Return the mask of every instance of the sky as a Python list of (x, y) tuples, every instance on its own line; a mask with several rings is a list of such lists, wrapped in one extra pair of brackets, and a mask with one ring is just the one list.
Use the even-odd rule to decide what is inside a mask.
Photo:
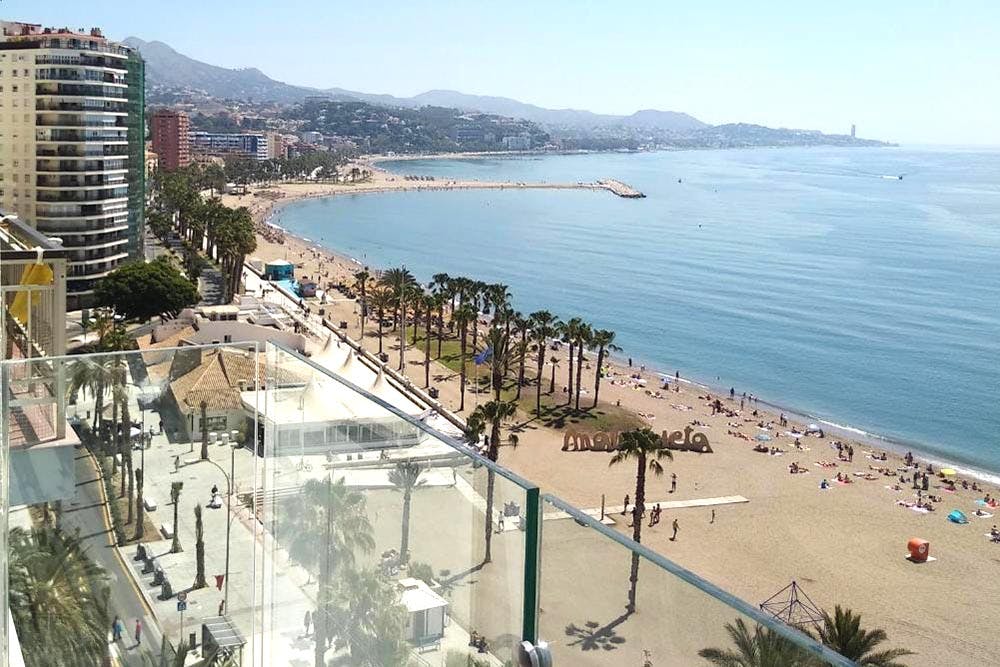
[(410, 96), (433, 88), (509, 97), (551, 108), (574, 108), (621, 115), (648, 108), (686, 112), (708, 123), (744, 122), (845, 133), (856, 123), (859, 136), (909, 144), (1000, 145), (1000, 1), (844, 0), (834, 3), (736, 0), (592, 2), (588, 0), (504, 0), (500, 2), (288, 0), (109, 2), (101, 0), (8, 0), (0, 5), (0, 18), (76, 28), (99, 26), (112, 38), (136, 37), (163, 41), (189, 57), (225, 67), (257, 67), (270, 77), (294, 84)]

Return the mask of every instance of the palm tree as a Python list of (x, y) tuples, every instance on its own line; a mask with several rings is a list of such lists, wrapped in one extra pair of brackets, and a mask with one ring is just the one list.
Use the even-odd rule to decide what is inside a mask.
[(313, 617), (315, 625), (315, 667), (325, 667), (325, 655), (327, 648), (327, 639), (331, 637), (333, 614), (332, 605), (335, 583), (343, 571), (349, 571), (355, 561), (355, 554), (369, 553), (375, 546), (372, 526), (367, 516), (365, 495), (345, 486), (343, 479), (334, 482), (328, 478), (322, 481), (313, 479), (306, 482), (301, 491), (289, 500), (282, 515), (287, 533), (290, 537), (289, 554), (300, 554), (309, 548), (316, 553), (314, 564), (319, 570), (316, 609)]
[[(556, 334), (557, 318), (548, 311), (542, 310), (532, 313), (529, 317), (531, 328), (531, 336), (536, 348), (537, 355), (536, 360), (537, 365), (536, 374), (536, 415), (541, 416), (541, 387), (543, 379), (544, 356), (547, 348), (547, 340)], [(554, 369), (553, 371), (553, 384), (554, 382)]]
[[(619, 442), (619, 448), (611, 459), (608, 466), (615, 466), (635, 459), (637, 467), (633, 514), (633, 538), (636, 543), (641, 542), (641, 531), (643, 520), (647, 468), (655, 477), (660, 477), (663, 473), (662, 459), (672, 460), (672, 453), (667, 449), (662, 447), (660, 437), (649, 428), (642, 428), (622, 433)], [(636, 589), (638, 576), (639, 557), (637, 553), (633, 553), (630, 579), (630, 587), (627, 611), (635, 612)]]
[(580, 407), (580, 397), (582, 386), (582, 370), (584, 358), (584, 350), (591, 345), (592, 337), (592, 329), (590, 325), (582, 322), (577, 329), (577, 361), (576, 372), (575, 395), (575, 410), (579, 411)]
[(567, 404), (571, 406), (573, 402), (574, 386), (574, 357), (576, 342), (578, 338), (578, 330), (583, 323), (580, 318), (573, 318), (568, 321), (563, 323), (560, 331), (563, 342), (568, 343), (568, 351), (569, 369), (567, 390), (568, 388)]
[(368, 284), (371, 280), (371, 275), (366, 268), (353, 274), (355, 281), (355, 286), (358, 290), (360, 294), (361, 318), (360, 338), (363, 343), (364, 337), (365, 322), (368, 314), (367, 307), (367, 288)]
[[(454, 298), (454, 291), (453, 282), (446, 272), (433, 275), (431, 285), (432, 289), (437, 298), (436, 304), (438, 312), (438, 320), (437, 325), (438, 331), (437, 354), (437, 358), (440, 358), (442, 354), (443, 334), (444, 318), (444, 308), (447, 301)], [(452, 300), (452, 312), (454, 309), (454, 304)]]
[(207, 586), (205, 578), (205, 556), (204, 533), (202, 515), (202, 508), (200, 504), (196, 504), (194, 508), (196, 539), (196, 575), (195, 580), (192, 586), (196, 590)]
[[(514, 415), (516, 411), (516, 404), (512, 402), (502, 401), (497, 398), (478, 407), (475, 411), (480, 412), (482, 420), (491, 424), (491, 434), (486, 455), (492, 462), (497, 462), (499, 457), (500, 428), (502, 421)], [(485, 548), (484, 563), (491, 563), (491, 548), (495, 477), (494, 471), (491, 467), (488, 471), (486, 520), (485, 533)]]
[(714, 665), (725, 667), (808, 667), (815, 664), (810, 656), (792, 642), (773, 630), (756, 625), (752, 634), (742, 618), (737, 618), (735, 624), (726, 623), (725, 628), (733, 642), (736, 650), (729, 649), (707, 648), (699, 650), (698, 655)]
[(559, 357), (553, 355), (550, 359), (551, 372), (549, 394), (554, 394), (555, 388), (556, 369), (560, 361)]
[(879, 650), (875, 649), (887, 640), (887, 634), (883, 629), (866, 630), (861, 627), (861, 616), (846, 608), (837, 605), (833, 616), (825, 612), (822, 626), (818, 630), (819, 638), (822, 643), (846, 658), (856, 663), (860, 667), (906, 667), (896, 659), (915, 654), (903, 648)]
[(460, 402), (459, 411), (464, 410), (465, 392), (467, 380), (467, 373), (466, 369), (467, 357), (468, 329), (469, 323), (475, 321), (477, 317), (474, 308), (469, 304), (462, 304), (453, 314), (453, 319), (459, 327), (460, 347)]
[(423, 470), (419, 463), (412, 461), (400, 461), (389, 473), (389, 480), (397, 490), (401, 491), (403, 495), (402, 528), (400, 554), (400, 561), (405, 564), (409, 559), (409, 536), (411, 503), (413, 491), (424, 483), (419, 478)]
[(405, 637), (408, 614), (401, 602), (396, 584), (374, 570), (355, 571), (348, 568), (340, 577), (332, 603), (331, 624), (336, 636), (344, 638), (350, 653), (350, 664), (359, 667), (407, 667), (410, 663), (409, 649)]
[(90, 559), (83, 544), (77, 537), (49, 528), (36, 528), (29, 531), (15, 527), (8, 536), (9, 578), (9, 609), (17, 629), (22, 649), (26, 657), (35, 656), (35, 664), (55, 665), (100, 664), (106, 653), (108, 620), (107, 577), (103, 570)]
[(528, 334), (532, 327), (531, 319), (525, 318), (520, 312), (515, 312), (512, 319), (512, 324), (519, 337), (519, 342), (517, 346), (517, 353), (516, 357), (519, 365), (516, 394), (516, 400), (520, 400), (523, 385), (524, 384), (526, 359), (528, 350)]
[(173, 507), (173, 538), (170, 553), (178, 553), (183, 551), (179, 539), (179, 528), (178, 519), (179, 499), (183, 486), (183, 482), (179, 481), (171, 482), (170, 496)]
[(595, 382), (593, 407), (598, 406), (598, 399), (603, 363), (607, 352), (614, 351), (621, 351), (620, 347), (614, 344), (615, 336), (615, 332), (601, 329), (593, 332), (592, 344), (598, 348), (597, 367), (595, 375)]
[[(429, 373), (431, 356), (431, 329), (433, 321), (433, 315), (435, 310), (442, 301), (440, 294), (425, 294), (422, 302), (425, 310), (426, 320), (425, 337), (424, 346), (425, 358), (424, 362), (425, 370), (425, 387), (430, 387)], [(417, 327), (416, 322), (414, 327), (415, 331)]]
[(199, 403), (200, 413), (201, 443), (201, 452), (200, 456), (201, 460), (205, 460), (209, 459), (208, 440), (209, 436), (207, 414), (207, 402), (203, 400)]
[(492, 326), (484, 338), (484, 350), (489, 350), (490, 376), (490, 382), (494, 395), (494, 399), (499, 401), (501, 396), (504, 375), (512, 352), (510, 344), (510, 338), (501, 326)]
[(404, 361), (406, 341), (406, 314), (407, 300), (412, 292), (411, 288), (416, 284), (416, 280), (410, 271), (404, 267), (389, 269), (383, 273), (380, 279), (380, 283), (389, 288), (395, 301), (396, 315), (399, 320), (399, 340), (400, 344), (399, 363), (399, 370), (404, 372)]
[(373, 292), (370, 299), (372, 306), (376, 311), (376, 315), (378, 319), (378, 354), (383, 355), (383, 322), (386, 310), (393, 308), (393, 301), (390, 289), (382, 287)]
[(479, 317), (486, 302), (486, 296), (487, 284), (481, 281), (473, 281), (467, 298), (467, 302), (472, 305), (475, 310), (476, 316), (472, 323), (472, 349), (475, 350), (478, 346), (478, 331)]
[(467, 440), (478, 448), (486, 428), (486, 424), (481, 413), (477, 411), (473, 411), (466, 420), (465, 425), (464, 432)]
[(137, 518), (134, 539), (141, 540), (144, 536), (144, 519), (143, 488), (144, 483), (143, 474), (143, 469), (137, 468), (134, 473), (136, 488), (136, 512)]

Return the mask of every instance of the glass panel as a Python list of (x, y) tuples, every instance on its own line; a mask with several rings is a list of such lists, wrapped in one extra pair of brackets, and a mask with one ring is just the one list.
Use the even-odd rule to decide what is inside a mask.
[(351, 666), (506, 664), (522, 636), (528, 497), (537, 498), (537, 489), (502, 470), (492, 475), (493, 466), (434, 428), (462, 437), (455, 424), (406, 396), (373, 359), (359, 356), (345, 344), (331, 346), (308, 361), (281, 348), (268, 345), (264, 397), (259, 401), (264, 444), (263, 491), (257, 507), (265, 526), (264, 630), (261, 639), (265, 664), (315, 665), (324, 659)]
[[(733, 664), (791, 666), (810, 664), (849, 667), (852, 663), (750, 605), (730, 595), (558, 499), (547, 495), (543, 500), (540, 636), (550, 644), (555, 665), (586, 667)], [(731, 633), (745, 630), (752, 640), (750, 647), (758, 652), (758, 659), (712, 663), (699, 654), (703, 650), (740, 651)], [(633, 571), (637, 574), (633, 588)]]
[[(191, 347), (12, 361), (3, 365), (3, 450), (9, 458), (9, 484), (3, 488), (10, 507), (7, 540), (9, 604), (20, 649), (26, 665), (98, 665), (106, 655), (126, 665), (159, 665), (161, 657), (171, 658), (182, 639), (193, 633), (200, 651), (218, 652), (205, 628), (233, 627), (237, 636), (252, 637), (257, 624), (254, 578), (258, 524), (237, 498), (251, 492), (258, 460), (251, 451), (256, 427), (256, 406), (241, 401), (244, 390), (253, 395), (258, 376), (255, 344)], [(224, 649), (241, 655), (237, 640)], [(242, 664), (252, 664), (248, 646)]]

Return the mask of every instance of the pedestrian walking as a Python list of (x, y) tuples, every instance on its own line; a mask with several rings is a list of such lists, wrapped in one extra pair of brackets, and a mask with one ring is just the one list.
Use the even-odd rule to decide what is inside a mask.
[(504, 515), (502, 511), (499, 513), (497, 525), (497, 533), (502, 533), (504, 530)]
[(672, 529), (673, 533), (670, 539), (672, 541), (676, 541), (677, 533), (678, 533), (679, 525), (678, 519), (675, 518), (672, 523)]
[(674, 493), (676, 491), (677, 483), (677, 478), (676, 473), (671, 473), (671, 482), (670, 493)]
[(141, 644), (141, 640), (142, 626), (140, 619), (136, 619), (135, 626), (135, 640), (137, 646)]
[(716, 510), (713, 508), (711, 511), (711, 515), (710, 524), (714, 524), (716, 514)]
[(621, 513), (622, 515), (626, 515), (628, 512), (628, 508), (630, 500), (630, 497), (627, 493), (624, 498), (624, 505), (623, 509)]
[(122, 623), (118, 615), (115, 615), (114, 619), (112, 623), (112, 641), (115, 642), (119, 641), (121, 639), (122, 629)]
[(305, 634), (307, 637), (310, 632), (310, 628), (312, 621), (312, 616), (310, 610), (306, 610), (304, 618)]

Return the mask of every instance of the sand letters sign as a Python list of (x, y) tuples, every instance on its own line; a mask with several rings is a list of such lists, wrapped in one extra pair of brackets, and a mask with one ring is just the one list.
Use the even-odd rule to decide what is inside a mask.
[[(563, 451), (614, 451), (618, 449), (618, 444), (621, 432), (617, 431), (587, 433), (568, 428), (564, 434)], [(682, 430), (668, 431), (664, 430), (660, 437), (662, 447), (673, 450), (706, 453), (712, 452), (707, 436), (703, 433), (694, 431), (693, 427), (687, 426)]]

